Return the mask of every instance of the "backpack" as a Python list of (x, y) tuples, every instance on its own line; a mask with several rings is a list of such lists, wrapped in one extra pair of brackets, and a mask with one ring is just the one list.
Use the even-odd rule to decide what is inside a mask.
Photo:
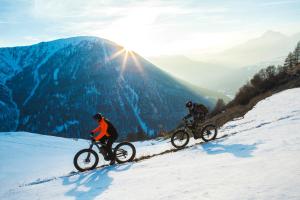
[(209, 112), (207, 108), (207, 107), (202, 104), (195, 103), (194, 106), (194, 108), (195, 112), (200, 113), (204, 113), (205, 115)]

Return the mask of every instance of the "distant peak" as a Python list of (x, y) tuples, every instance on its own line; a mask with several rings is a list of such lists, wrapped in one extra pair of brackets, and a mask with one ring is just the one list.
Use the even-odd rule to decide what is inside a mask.
[(285, 35), (280, 32), (271, 30), (269, 30), (265, 32), (262, 36), (263, 37), (287, 37)]

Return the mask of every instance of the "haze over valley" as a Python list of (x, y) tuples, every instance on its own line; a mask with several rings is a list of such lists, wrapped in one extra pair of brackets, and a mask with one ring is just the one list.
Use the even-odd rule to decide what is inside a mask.
[(262, 68), (264, 68), (270, 65), (282, 65), (288, 53), (292, 51), (300, 40), (300, 33), (290, 35), (286, 35), (279, 32), (271, 31), (267, 31), (259, 37), (249, 40), (243, 43), (221, 52), (210, 54), (200, 54), (191, 58), (184, 55), (164, 55), (155, 57), (151, 57), (148, 59), (164, 70), (179, 78), (187, 81), (194, 85), (203, 87), (223, 93), (231, 97), (237, 92), (238, 88), (242, 86), (250, 78)]

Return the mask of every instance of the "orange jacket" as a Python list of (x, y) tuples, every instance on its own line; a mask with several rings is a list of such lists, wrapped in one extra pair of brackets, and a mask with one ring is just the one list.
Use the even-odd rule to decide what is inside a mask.
[(95, 134), (94, 138), (97, 142), (98, 141), (105, 136), (110, 137), (110, 135), (107, 131), (108, 129), (108, 125), (104, 118), (103, 118), (98, 122), (99, 126), (93, 130), (92, 131), (93, 134)]

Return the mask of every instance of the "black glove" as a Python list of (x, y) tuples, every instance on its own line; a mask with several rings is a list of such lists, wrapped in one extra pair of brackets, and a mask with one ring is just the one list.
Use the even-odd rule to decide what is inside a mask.
[(94, 137), (94, 133), (92, 132), (90, 132), (90, 137), (93, 138)]
[(99, 140), (102, 145), (106, 145), (107, 143), (107, 139), (103, 138)]

